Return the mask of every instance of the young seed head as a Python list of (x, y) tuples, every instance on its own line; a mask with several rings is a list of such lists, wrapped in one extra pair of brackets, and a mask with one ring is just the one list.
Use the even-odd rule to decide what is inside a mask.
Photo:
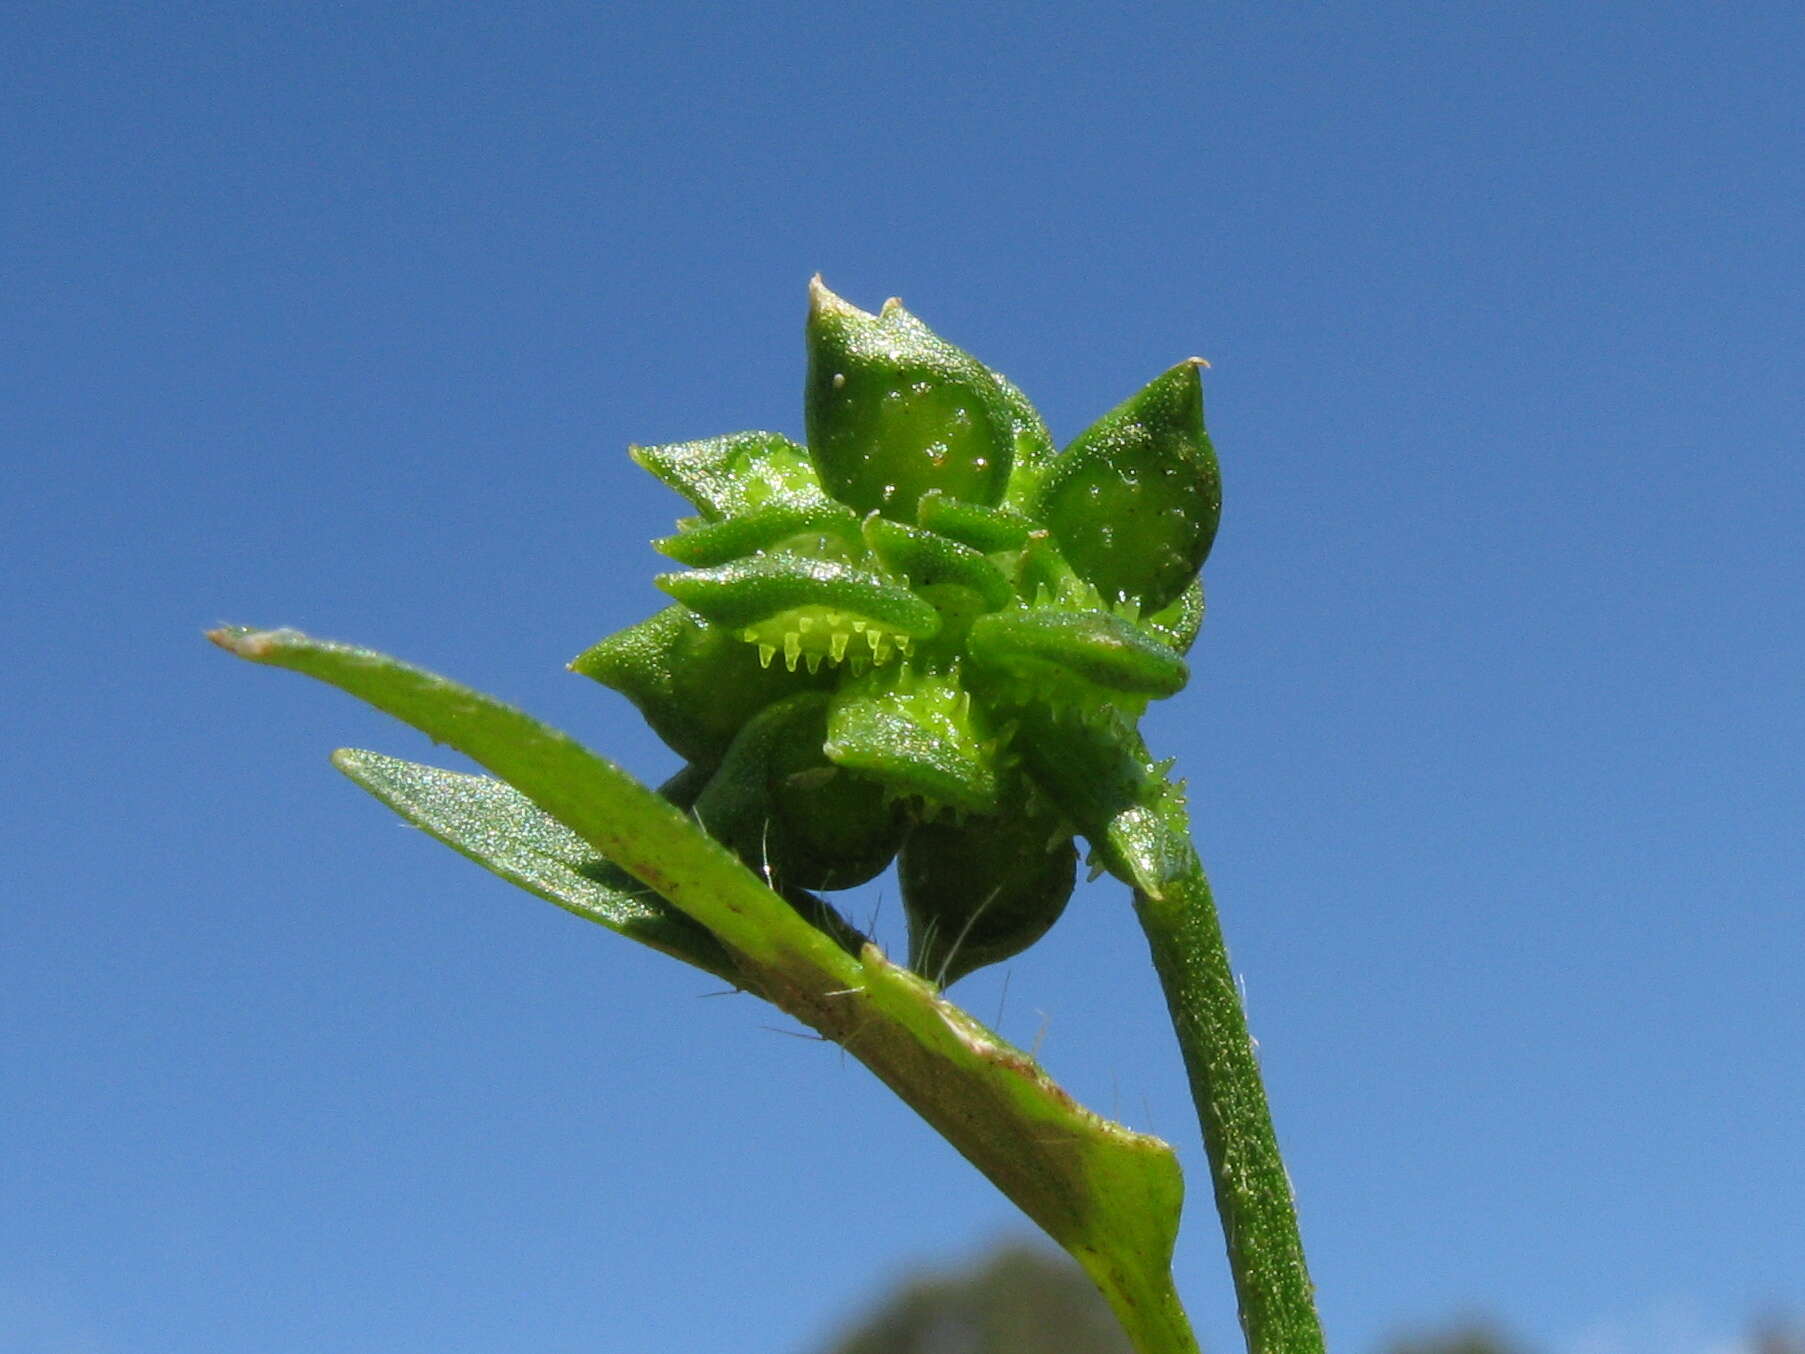
[(1135, 724), (1147, 702), (1180, 690), (1203, 607), (1198, 571), (1214, 536), (1221, 492), (1203, 418), (1197, 360), (1179, 364), (1091, 427), (1061, 454), (1021, 390), (936, 335), (894, 300), (872, 315), (836, 297), (817, 278), (811, 292), (805, 413), (810, 445), (759, 432), (633, 450), (634, 458), (694, 503), (698, 513), (658, 547), (686, 569), (656, 579), (678, 605), (593, 647), (572, 666), (629, 695), (702, 781), (695, 808), (710, 831), (783, 889), (842, 888), (870, 877), (901, 848), (914, 965), (942, 981), (1018, 952), (1052, 925), (1071, 890), (1076, 857), (1067, 821), (1139, 787), (1078, 771), (1062, 747), (1139, 778)]

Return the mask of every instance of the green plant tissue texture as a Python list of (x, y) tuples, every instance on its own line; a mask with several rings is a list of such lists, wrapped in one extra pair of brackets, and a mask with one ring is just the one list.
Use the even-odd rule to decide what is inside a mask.
[(893, 300), (875, 318), (845, 303), (817, 284), (810, 319), (805, 414), (811, 453), (825, 490), (859, 512), (875, 511), (906, 521), (914, 518), (920, 497), (932, 489), (984, 505), (999, 502), (1008, 484), (1018, 423), (995, 377), (974, 358), (942, 340)]
[[(1062, 860), (1074, 834), (1100, 832), (1065, 777), (1036, 770), (1038, 751), (1022, 746), (1021, 730), (1068, 719), (1130, 745), (1147, 702), (1176, 694), (1190, 676), (1185, 658), (1204, 616), (1199, 573), (1217, 528), (1221, 488), (1203, 418), (1199, 361), (1180, 362), (1059, 449), (1023, 390), (935, 333), (894, 299), (867, 313), (816, 282), (811, 289), (804, 409), (808, 446), (765, 431), (633, 449), (634, 459), (688, 499), (697, 512), (656, 546), (684, 568), (656, 579), (677, 605), (590, 648), (571, 666), (625, 694), (705, 783), (700, 798), (719, 824), (715, 834), (764, 876), (801, 887), (842, 888), (871, 877), (909, 833), (951, 817), (976, 878)], [(1021, 950), (1056, 921), (1067, 891), (1045, 880), (998, 905), (982, 890), (911, 908), (911, 952), (943, 982)], [(822, 718), (761, 721), (761, 712), (804, 692), (826, 692)], [(1024, 816), (1047, 851), (1023, 857)], [(797, 805), (832, 820), (821, 832), (804, 829)], [(966, 954), (947, 955), (948, 936), (966, 938)]]
[(1194, 360), (1176, 366), (1081, 434), (1047, 475), (1040, 491), (1039, 509), (1073, 566), (1107, 597), (1133, 600), (1154, 611), (1176, 600), (1194, 578), (1213, 542), (1221, 509), (1220, 475), (1213, 449), (1204, 431), (1199, 363)]
[[(1169, 1274), (1183, 1190), (1177, 1161), (1166, 1144), (1103, 1119), (1073, 1102), (1037, 1064), (869, 944), (850, 955), (762, 883), (678, 806), (563, 734), (486, 695), (372, 650), (310, 638), (296, 631), (233, 628), (211, 632), (215, 643), (250, 661), (294, 670), (340, 688), (468, 755), (501, 779), (465, 776), (354, 750), (338, 754), (338, 765), (359, 784), (479, 863), (572, 910), (718, 973), (761, 995), (857, 1056), (1087, 1269), (1143, 1350), (1195, 1350)], [(655, 892), (717, 944), (711, 949), (651, 900)], [(683, 800), (700, 778), (684, 772), (667, 791)], [(643, 887), (635, 889), (595, 863), (610, 860)]]
[(358, 749), (343, 749), (333, 755), (334, 766), (405, 819), (501, 877), (581, 917), (733, 982), (735, 974), (731, 959), (712, 933), (674, 908), (508, 784), (489, 777), (458, 773)]

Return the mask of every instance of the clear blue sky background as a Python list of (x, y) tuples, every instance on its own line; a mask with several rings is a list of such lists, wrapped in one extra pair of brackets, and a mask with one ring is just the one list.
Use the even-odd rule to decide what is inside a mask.
[[(8, 882), (0, 936), (0, 1350), (37, 1354), (807, 1351), (912, 1264), (953, 1263), (1018, 1226), (1005, 1202), (855, 1064), (694, 974), (515, 892), (395, 821), (326, 765), (335, 744), (431, 757), (424, 740), (324, 688), (233, 662), (199, 638), (214, 621), (287, 624), (384, 647), (535, 709), (654, 779), (672, 763), (620, 699), (562, 671), (572, 653), (658, 606), (647, 545), (683, 508), (626, 459), (624, 446), (764, 426), (800, 434), (804, 284), (812, 271), (868, 307), (892, 294), (1028, 389), (1063, 438), (1184, 355), (1202, 353), (1228, 497), (1192, 689), (1150, 718), (1151, 737), (1181, 759), (1261, 1045), (1334, 1349), (1360, 1354), (1395, 1329), (1487, 1309), (1551, 1354), (1722, 1354), (1758, 1311), (1805, 1306), (1805, 1014), (1801, 1014), (1805, 636), (1800, 599), (1805, 13), (1794, 4), (494, 4), (13, 4), (0, 19), (0, 420)], [(1090, 1103), (1178, 1142), (1193, 1184), (1179, 1275), (1211, 1354), (1239, 1344), (1180, 1067), (1124, 897), (1099, 882), (1032, 955), (956, 989)], [(898, 909), (883, 888), (853, 903), (892, 938)]]

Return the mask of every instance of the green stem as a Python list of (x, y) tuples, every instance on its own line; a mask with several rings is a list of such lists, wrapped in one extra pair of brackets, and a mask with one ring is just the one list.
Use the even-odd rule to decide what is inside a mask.
[(1324, 1344), (1302, 1247), (1291, 1186), (1282, 1163), (1258, 1065), (1207, 880), (1191, 841), (1182, 788), (1169, 782), (1127, 719), (1064, 720), (1032, 706), (1019, 709), (1017, 746), (1036, 781), (1084, 832), (1105, 867), (1134, 890), (1136, 909), (1164, 989), (1200, 1119), (1249, 1354), (1321, 1354)]
[(1136, 888), (1135, 906), (1166, 996), (1201, 1123), (1249, 1354), (1322, 1354), (1324, 1343), (1302, 1245), (1291, 1184), (1282, 1162), (1262, 1079), (1207, 880), (1193, 855), (1190, 868), (1164, 885), (1158, 898)]

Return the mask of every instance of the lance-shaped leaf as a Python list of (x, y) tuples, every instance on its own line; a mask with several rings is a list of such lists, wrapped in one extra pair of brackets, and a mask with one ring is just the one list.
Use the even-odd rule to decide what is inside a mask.
[(827, 493), (862, 513), (876, 511), (900, 520), (913, 521), (919, 498), (932, 488), (964, 500), (993, 505), (1002, 499), (1013, 460), (1017, 418), (993, 373), (968, 354), (941, 339), (893, 298), (874, 316), (835, 296), (816, 278), (811, 288), (811, 306), (806, 333), (809, 359), (804, 413), (810, 452)]
[(1039, 488), (1037, 516), (1050, 527), (1064, 555), (1078, 572), (1110, 599), (1134, 600), (1147, 610), (1158, 610), (1179, 597), (1201, 568), (1216, 534), (1222, 501), (1217, 460), (1204, 428), (1199, 359), (1190, 359), (1165, 373), (1081, 434), (1046, 474)]
[(374, 651), (310, 639), (294, 631), (260, 631), (233, 627), (210, 632), (215, 643), (250, 661), (289, 668), (338, 686), (470, 756), (717, 937), (755, 990), (862, 1061), (1079, 1261), (1103, 1291), (1139, 1349), (1149, 1354), (1195, 1354), (1196, 1348), (1169, 1274), (1183, 1188), (1175, 1158), (1166, 1144), (1109, 1122), (1076, 1105), (1035, 1062), (869, 945), (852, 957), (795, 912), (679, 809), (567, 736), (498, 701)]
[(342, 749), (333, 754), (333, 764), (350, 779), (412, 823), (499, 876), (575, 914), (736, 984), (743, 982), (727, 952), (711, 933), (591, 848), (588, 843), (506, 783), (490, 777), (457, 773), (360, 749)]

